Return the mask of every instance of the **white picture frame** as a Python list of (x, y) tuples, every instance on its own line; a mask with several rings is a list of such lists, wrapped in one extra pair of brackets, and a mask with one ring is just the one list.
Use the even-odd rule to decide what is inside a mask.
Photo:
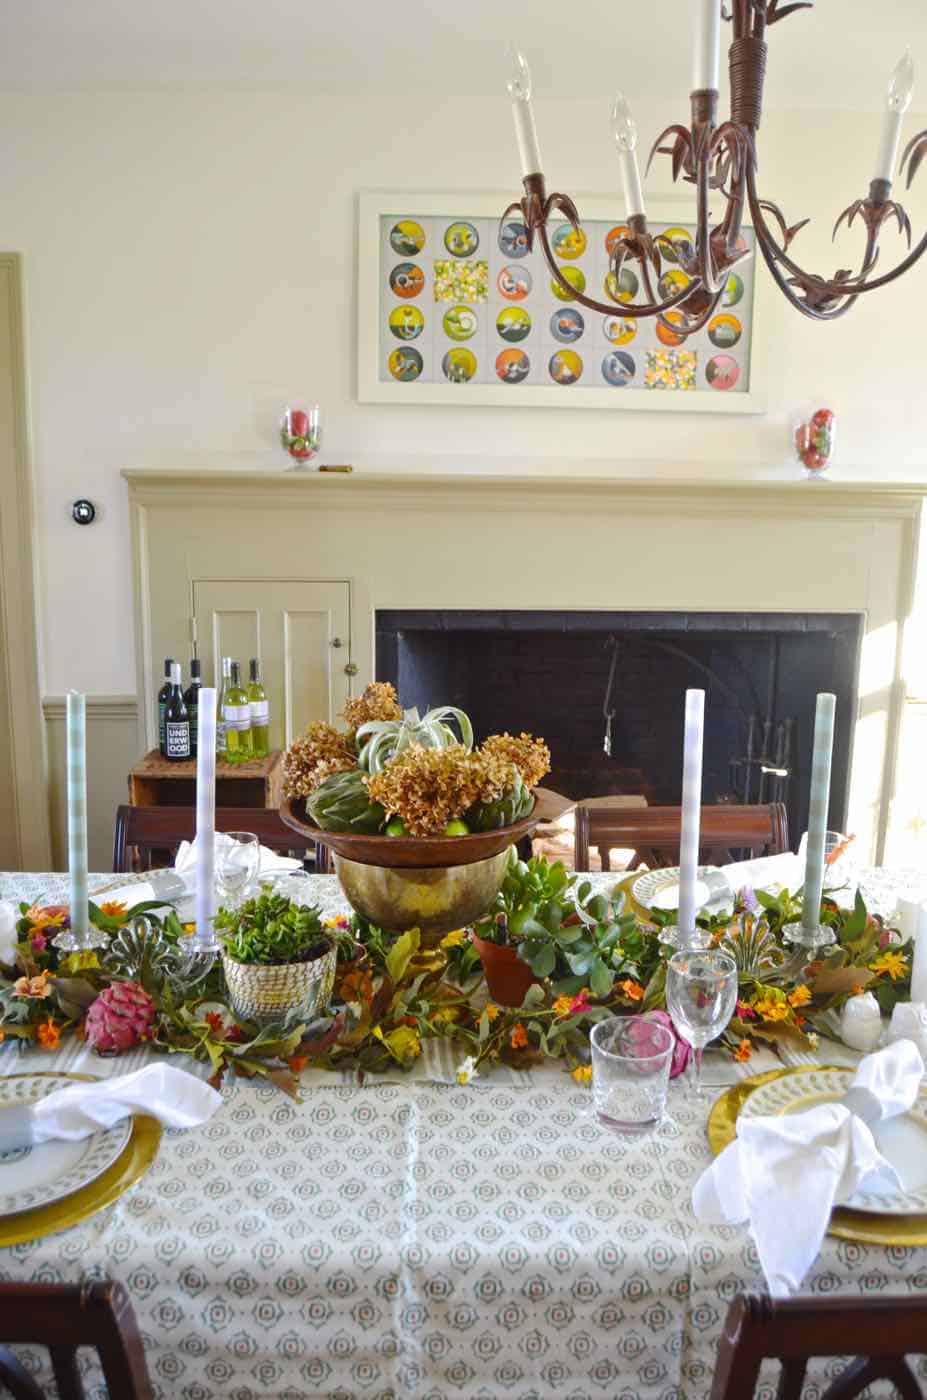
[[(362, 403), (499, 407), (549, 407), (624, 412), (667, 412), (757, 415), (766, 411), (765, 346), (757, 330), (756, 267), (753, 271), (749, 325), (749, 388), (736, 392), (686, 390), (617, 392), (601, 384), (532, 384), (421, 382), (401, 382), (383, 376), (383, 316), (390, 299), (388, 283), (383, 275), (381, 219), (389, 218), (499, 219), (515, 193), (367, 190), (357, 195), (357, 399)], [(680, 194), (648, 202), (648, 213), (652, 223), (692, 223), (694, 208), (692, 199)], [(621, 222), (619, 196), (577, 196), (576, 204), (583, 220)]]

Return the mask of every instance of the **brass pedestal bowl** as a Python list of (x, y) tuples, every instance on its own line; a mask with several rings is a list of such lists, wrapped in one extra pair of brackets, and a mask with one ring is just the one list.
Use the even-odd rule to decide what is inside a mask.
[(335, 871), (348, 902), (361, 915), (385, 930), (398, 933), (418, 926), (423, 947), (434, 947), (446, 933), (478, 919), (491, 905), (502, 884), (509, 848), (534, 830), (540, 817), (535, 812), (508, 827), (464, 836), (423, 838), (349, 834), (322, 831), (304, 816), (305, 800), (286, 799), (279, 810), (282, 820), (294, 830), (332, 849)]

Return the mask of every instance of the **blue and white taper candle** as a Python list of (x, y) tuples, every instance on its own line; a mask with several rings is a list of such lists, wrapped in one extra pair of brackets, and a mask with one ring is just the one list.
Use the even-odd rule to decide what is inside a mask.
[(705, 691), (687, 689), (685, 703), (684, 747), (680, 849), (679, 897), (678, 925), (683, 944), (694, 934), (696, 914), (696, 884), (699, 850)]
[(195, 943), (200, 950), (213, 951), (218, 945), (213, 923), (216, 910), (215, 879), (215, 799), (216, 777), (216, 689), (207, 687), (199, 691), (197, 731), (195, 901)]
[(85, 695), (69, 690), (66, 700), (68, 852), (70, 891), (70, 919), (72, 936), (80, 941), (87, 937), (89, 922), (88, 889)]
[(825, 861), (825, 844), (829, 803), (832, 754), (834, 734), (836, 696), (830, 693), (818, 693), (816, 703), (809, 811), (807, 833), (805, 875), (802, 911), (802, 926), (805, 931), (813, 931), (820, 925), (821, 907)]

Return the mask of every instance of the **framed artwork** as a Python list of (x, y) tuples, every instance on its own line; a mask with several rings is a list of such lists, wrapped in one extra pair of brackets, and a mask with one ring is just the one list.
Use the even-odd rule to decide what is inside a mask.
[[(613, 242), (624, 231), (612, 216), (620, 198), (588, 197), (576, 200), (583, 221), (578, 235), (564, 219), (550, 227), (552, 246), (568, 281), (601, 301), (616, 297), (614, 313), (606, 316), (581, 308), (551, 277), (538, 246), (530, 253), (518, 213), (499, 223), (511, 195), (366, 192), (359, 197), (358, 262), (358, 396), (361, 402), (548, 406), (748, 414), (765, 410), (754, 310), (755, 257), (744, 258), (731, 272), (716, 313), (703, 330), (683, 341), (651, 317), (638, 319), (622, 313), (622, 303), (645, 299), (634, 268), (624, 267), (617, 287), (608, 263)], [(652, 232), (666, 231), (676, 247), (692, 238), (693, 205), (684, 196), (655, 202), (647, 211)], [(684, 284), (685, 272), (667, 259), (659, 286), (667, 296)], [(744, 227), (744, 240), (753, 249), (753, 229)]]

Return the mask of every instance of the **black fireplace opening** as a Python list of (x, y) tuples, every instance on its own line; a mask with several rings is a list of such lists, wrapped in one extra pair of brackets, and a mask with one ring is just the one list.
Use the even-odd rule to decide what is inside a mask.
[(395, 684), (405, 707), (453, 704), (469, 713), (478, 739), (492, 732), (525, 730), (545, 736), (552, 753), (552, 770), (546, 784), (571, 798), (641, 792), (651, 804), (680, 802), (684, 693), (693, 686), (706, 690), (703, 790), (705, 803), (785, 801), (794, 847), (806, 826), (815, 699), (820, 690), (837, 694), (836, 729), (829, 825), (845, 830), (851, 744), (864, 617), (857, 613), (721, 613), (574, 611), (379, 610), (376, 615), (376, 675)]

